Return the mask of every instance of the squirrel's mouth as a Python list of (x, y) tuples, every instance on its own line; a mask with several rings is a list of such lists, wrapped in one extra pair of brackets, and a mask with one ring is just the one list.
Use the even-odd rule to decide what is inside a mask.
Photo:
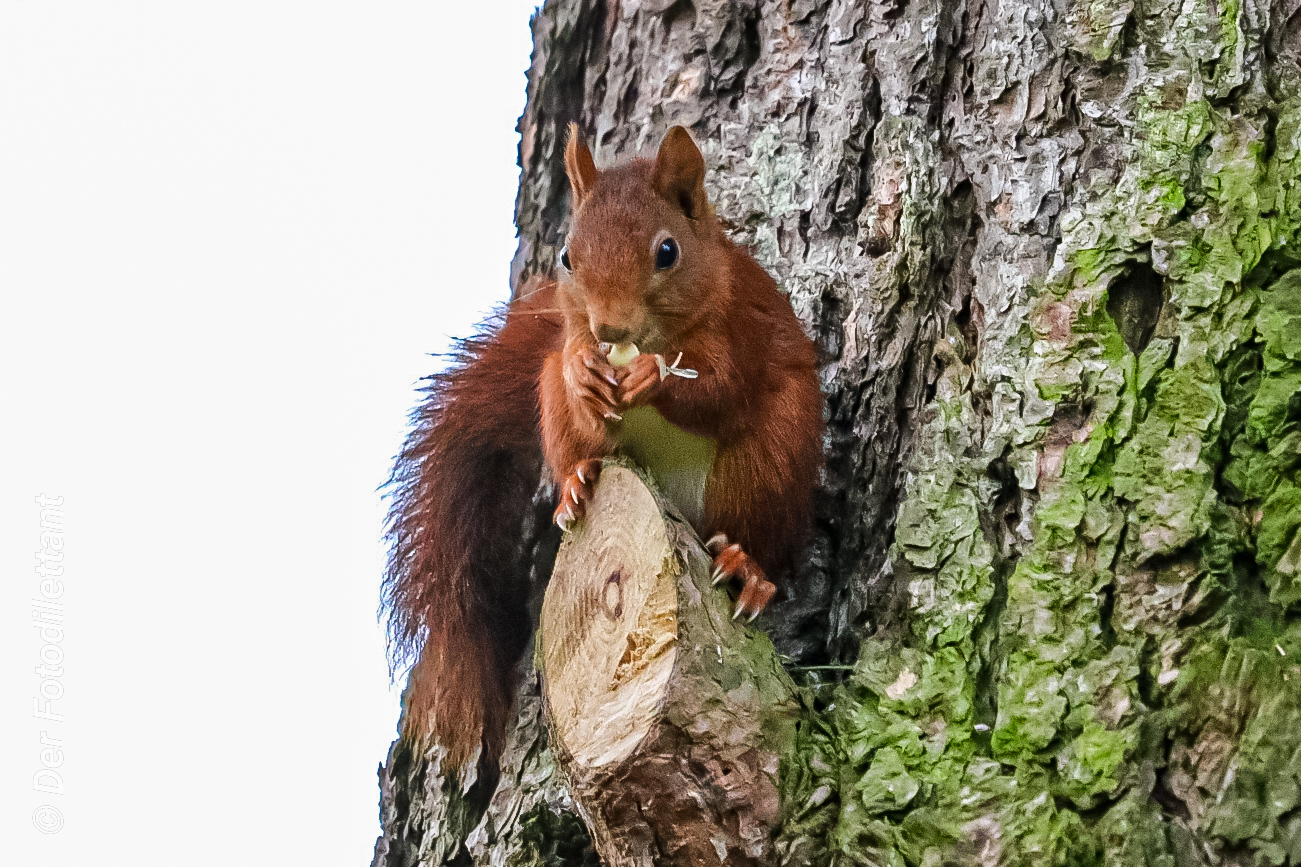
[(663, 334), (656, 327), (623, 328), (606, 325), (600, 325), (590, 329), (597, 342), (603, 347), (620, 347), (626, 352), (632, 347), (639, 353), (662, 354), (670, 350)]

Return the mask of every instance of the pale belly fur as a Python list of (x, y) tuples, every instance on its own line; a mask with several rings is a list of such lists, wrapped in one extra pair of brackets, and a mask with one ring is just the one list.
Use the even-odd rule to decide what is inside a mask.
[(617, 439), (619, 453), (627, 456), (647, 470), (656, 482), (660, 490), (682, 513), (685, 518), (698, 528), (704, 516), (705, 487), (714, 457), (715, 443), (712, 439), (691, 434), (666, 421), (654, 408), (637, 407), (623, 411)]

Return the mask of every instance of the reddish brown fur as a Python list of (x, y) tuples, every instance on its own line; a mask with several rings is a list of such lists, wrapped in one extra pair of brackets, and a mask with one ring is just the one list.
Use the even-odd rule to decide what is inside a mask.
[[(783, 572), (796, 552), (807, 528), (822, 455), (822, 399), (817, 378), (815, 349), (769, 274), (726, 237), (708, 205), (703, 188), (704, 161), (684, 130), (675, 127), (665, 138), (655, 161), (641, 159), (572, 183), (577, 204), (568, 246), (573, 272), (561, 281), (558, 294), (567, 321), (565, 349), (546, 360), (542, 383), (544, 451), (554, 478), (565, 479), (578, 461), (611, 453), (611, 425), (584, 409), (564, 375), (566, 359), (595, 345), (599, 326), (612, 325), (629, 331), (645, 358), (655, 352), (672, 361), (681, 351), (682, 365), (699, 371), (697, 380), (668, 377), (645, 401), (678, 427), (715, 439), (718, 448), (706, 491), (706, 515), (699, 531), (705, 539), (720, 531), (739, 544), (769, 573)], [(678, 266), (666, 272), (655, 272), (652, 244), (664, 230), (678, 242), (681, 252)], [(580, 139), (572, 134), (565, 160), (571, 171), (592, 161)]]
[[(822, 453), (822, 406), (814, 350), (785, 298), (753, 259), (726, 238), (704, 195), (702, 158), (685, 130), (673, 128), (656, 157), (598, 173), (586, 146), (572, 132), (565, 158), (575, 205), (568, 250), (573, 269), (515, 304), (501, 330), (467, 342), (458, 366), (436, 378), (394, 475), (397, 490), (391, 514), (392, 555), (385, 589), (399, 652), (423, 646), (406, 694), (406, 734), (417, 739), (432, 730), (462, 764), (482, 742), (486, 761), (494, 762), (502, 746), (517, 661), (528, 634), (523, 564), (510, 561), (542, 451), (553, 479), (566, 494), (590, 492), (590, 483), (573, 476), (576, 465), (612, 454), (618, 409), (648, 403), (674, 425), (717, 441), (699, 533), (706, 538), (721, 532), (746, 553), (731, 549), (718, 562), (747, 563), (744, 574), (781, 573), (791, 564), (807, 529)], [(597, 350), (597, 333), (621, 333), (644, 353), (630, 367), (615, 373)], [(672, 361), (678, 353), (699, 379), (646, 377), (655, 353)], [(674, 268), (656, 271), (654, 249), (665, 232), (676, 240), (681, 253)]]
[(396, 665), (417, 657), (404, 696), (404, 735), (418, 742), (431, 732), (449, 749), (452, 764), (463, 765), (482, 741), (489, 771), (501, 749), (514, 683), (514, 670), (528, 637), (526, 566), (514, 556), (519, 531), (541, 469), (537, 372), (561, 333), (559, 317), (551, 312), (550, 288), (519, 302), (500, 329), (463, 342), (453, 367), (431, 378), (426, 400), (416, 413), (414, 429), (398, 458), (391, 482), (394, 487), (389, 526), (391, 549), (384, 589)]

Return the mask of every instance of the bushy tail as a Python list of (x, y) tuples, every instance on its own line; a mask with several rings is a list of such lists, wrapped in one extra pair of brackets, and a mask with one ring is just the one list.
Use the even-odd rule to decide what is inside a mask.
[(490, 770), (502, 751), (515, 682), (515, 669), (529, 636), (527, 565), (519, 548), (522, 523), (538, 482), (541, 465), (538, 382), (543, 360), (561, 333), (558, 316), (544, 311), (552, 293), (546, 290), (514, 306), (507, 317), (486, 323), (478, 335), (460, 343), (452, 367), (429, 378), (424, 401), (414, 414), (414, 426), (398, 458), (390, 481), (391, 502), (387, 533), (391, 548), (382, 592), (389, 619), (390, 658), (396, 670), (413, 662), (404, 696), (403, 737), (421, 745), (431, 734), (448, 749), (451, 766), (464, 769), (477, 754)]

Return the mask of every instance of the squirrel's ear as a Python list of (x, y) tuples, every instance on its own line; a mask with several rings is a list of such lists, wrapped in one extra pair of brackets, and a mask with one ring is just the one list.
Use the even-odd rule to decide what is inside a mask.
[(703, 185), (705, 166), (702, 155), (686, 129), (680, 126), (674, 126), (668, 131), (659, 148), (654, 169), (653, 186), (660, 195), (681, 208), (687, 217), (694, 219), (707, 212), (708, 204)]
[(594, 184), (597, 173), (592, 155), (577, 124), (571, 122), (565, 152), (565, 165), (572, 192), (572, 207), (575, 211), (583, 200), (590, 192)]

